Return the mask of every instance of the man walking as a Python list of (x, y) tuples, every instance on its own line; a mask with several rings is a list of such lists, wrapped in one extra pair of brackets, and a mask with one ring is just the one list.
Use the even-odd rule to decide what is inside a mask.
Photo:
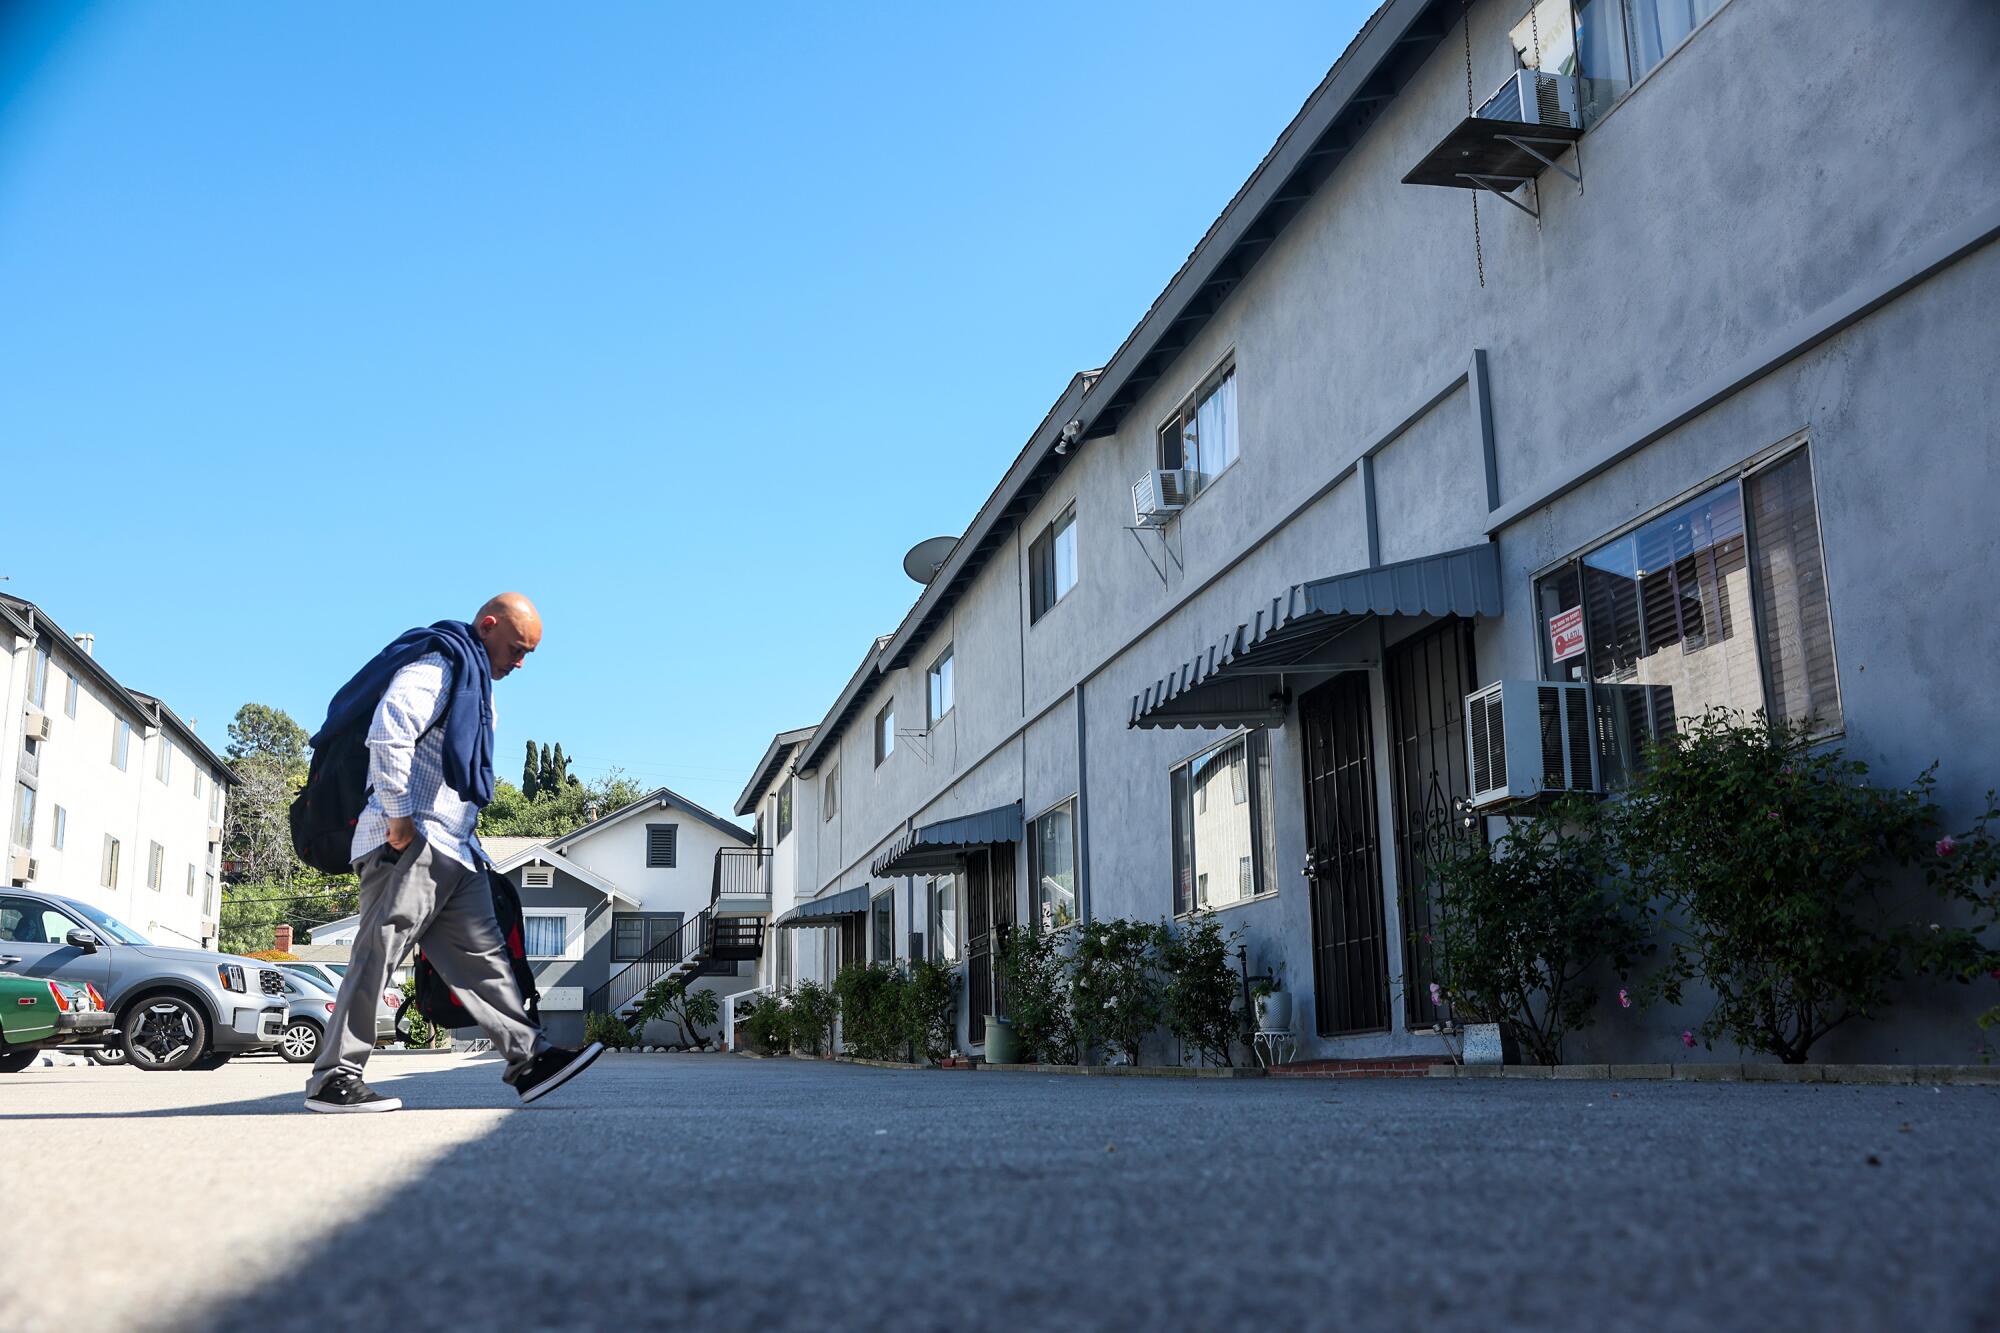
[(370, 1090), (361, 1075), (374, 1041), (376, 1004), (391, 969), (415, 943), (506, 1060), (505, 1079), (526, 1103), (536, 1101), (587, 1067), (603, 1050), (596, 1042), (578, 1050), (553, 1047), (530, 1012), (512, 971), (486, 879), (489, 866), (475, 833), (477, 814), (493, 795), (491, 682), (511, 674), (539, 644), (543, 628), (534, 605), (517, 592), (488, 600), (471, 623), (447, 621), (402, 635), (340, 690), (314, 743), (368, 715), (367, 802), (355, 825), (350, 856), (360, 880), (360, 918), (347, 971), (308, 1086), (306, 1106), (315, 1112), (374, 1112), (399, 1110), (401, 1101)]

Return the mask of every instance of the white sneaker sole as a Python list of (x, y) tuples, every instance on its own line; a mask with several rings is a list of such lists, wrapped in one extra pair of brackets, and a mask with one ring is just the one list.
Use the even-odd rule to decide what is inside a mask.
[(522, 1105), (527, 1105), (554, 1091), (576, 1075), (584, 1071), (603, 1051), (602, 1043), (592, 1042), (586, 1047), (567, 1065), (535, 1088), (521, 1094)]
[(384, 1098), (373, 1102), (350, 1105), (342, 1105), (317, 1101), (309, 1098), (304, 1102), (307, 1109), (315, 1112), (337, 1114), (387, 1112), (401, 1109), (402, 1104), (399, 1098)]

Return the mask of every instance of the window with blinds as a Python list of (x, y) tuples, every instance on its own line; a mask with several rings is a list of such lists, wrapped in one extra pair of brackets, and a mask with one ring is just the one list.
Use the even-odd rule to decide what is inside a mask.
[(677, 824), (647, 824), (647, 856), (646, 865), (650, 868), (674, 868), (677, 863)]
[(1598, 683), (1598, 707), (1608, 723), (1635, 741), (1672, 734), (1680, 720), (1717, 706), (1789, 722), (1809, 722), (1819, 735), (1841, 731), (1842, 720), (1809, 453), (1802, 447), (1712, 489), (1592, 549), (1536, 582), (1545, 656), (1558, 651), (1550, 622), (1581, 608), (1583, 638), (1566, 641), (1564, 657), (1546, 662), (1546, 678)]

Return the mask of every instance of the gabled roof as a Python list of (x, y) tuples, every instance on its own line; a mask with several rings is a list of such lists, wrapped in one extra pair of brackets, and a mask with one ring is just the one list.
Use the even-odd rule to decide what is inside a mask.
[(1055, 452), (1064, 428), (1073, 420), (1080, 427), (1079, 443), (1111, 434), (1192, 341), (1322, 184), (1327, 181), (1385, 107), (1460, 19), (1461, 7), (1450, 0), (1383, 0), (1146, 313), (1100, 371), (1078, 373), (1036, 429), (888, 643), (869, 654), (825, 717), (798, 764), (813, 769), (867, 699), (879, 675), (906, 665), (1080, 449)]
[(775, 736), (734, 807), (734, 813), (740, 816), (748, 815), (774, 780), (779, 769), (791, 755), (813, 735), (815, 728), (807, 727), (779, 733)]
[(20, 598), (0, 593), (0, 611), (37, 640), (47, 635), (53, 658), (58, 652), (66, 670), (78, 670), (108, 697), (114, 709), (123, 709), (142, 725), (174, 731), (186, 747), (209, 762), (228, 785), (240, 785), (228, 762), (215, 754), (162, 700), (124, 686), (91, 654), (86, 652), (38, 605)]
[(494, 869), (503, 875), (526, 864), (545, 865), (569, 875), (612, 898), (634, 906), (640, 905), (640, 900), (594, 872), (553, 850), (545, 843), (535, 842), (503, 860), (495, 860)]
[(509, 835), (480, 835), (480, 843), (490, 859), (497, 863), (508, 858), (525, 849), (541, 845), (549, 840), (541, 837)]
[(610, 827), (637, 815), (664, 808), (679, 809), (747, 846), (755, 840), (749, 832), (665, 787), (660, 787), (622, 808), (605, 815), (566, 834), (547, 840), (545, 846), (559, 851), (586, 836)]

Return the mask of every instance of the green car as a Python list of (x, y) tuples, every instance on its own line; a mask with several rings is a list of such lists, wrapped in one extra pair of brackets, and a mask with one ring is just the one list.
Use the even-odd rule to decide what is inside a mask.
[(0, 973), (0, 1073), (16, 1073), (32, 1065), (40, 1048), (81, 1042), (112, 1027), (113, 1016), (105, 1011), (91, 986)]

